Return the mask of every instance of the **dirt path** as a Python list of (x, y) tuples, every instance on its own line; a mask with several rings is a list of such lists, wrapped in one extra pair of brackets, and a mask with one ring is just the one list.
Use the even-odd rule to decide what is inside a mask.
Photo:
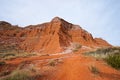
[[(95, 59), (90, 57), (86, 57), (82, 55), (71, 55), (70, 57), (63, 60), (63, 64), (58, 65), (57, 70), (52, 72), (50, 72), (50, 74), (41, 80), (120, 80), (120, 72), (112, 68), (106, 64), (102, 61), (98, 61)], [(101, 73), (96, 74), (92, 73), (90, 69), (91, 65), (92, 66), (96, 67), (99, 71)]]

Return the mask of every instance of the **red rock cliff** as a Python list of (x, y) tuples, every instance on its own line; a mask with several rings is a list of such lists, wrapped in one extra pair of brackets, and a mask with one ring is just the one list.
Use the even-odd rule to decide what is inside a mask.
[[(19, 29), (19, 32), (15, 32), (16, 30), (17, 29), (13, 30), (14, 35), (15, 33), (14, 37), (16, 37), (20, 40), (19, 45), (20, 49), (22, 49), (26, 51), (34, 52), (47, 53), (56, 53), (60, 52), (64, 50), (64, 47), (66, 47), (70, 46), (70, 44), (75, 42), (80, 44), (84, 46), (93, 47), (106, 47), (111, 46), (110, 44), (105, 41), (101, 39), (96, 38), (94, 39), (90, 33), (83, 29), (78, 25), (75, 25), (68, 22), (58, 17), (53, 18), (50, 22), (49, 22), (41, 24), (35, 25), (31, 25), (26, 27), (22, 29)], [(5, 30), (1, 29), (0, 32), (4, 31)], [(10, 26), (12, 25), (8, 24), (6, 24)], [(10, 30), (9, 30), (9, 31), (13, 32)]]

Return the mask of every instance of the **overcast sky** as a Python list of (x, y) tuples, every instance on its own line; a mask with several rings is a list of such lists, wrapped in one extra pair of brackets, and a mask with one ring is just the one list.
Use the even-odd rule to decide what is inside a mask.
[(0, 18), (1, 22), (3, 20), (9, 22), (14, 25), (18, 25), (23, 27), (32, 24), (39, 24), (41, 23), (50, 21), (53, 17), (58, 16), (74, 24), (78, 24), (79, 25), (86, 30), (91, 33), (95, 37), (100, 37), (106, 40), (110, 43), (114, 45), (119, 45), (120, 47), (120, 0), (0, 0)]

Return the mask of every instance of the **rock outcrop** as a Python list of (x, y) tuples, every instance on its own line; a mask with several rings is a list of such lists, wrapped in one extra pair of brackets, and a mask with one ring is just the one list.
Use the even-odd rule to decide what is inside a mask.
[[(112, 46), (104, 40), (97, 38), (94, 39), (90, 33), (83, 29), (78, 25), (75, 25), (64, 20), (58, 17), (55, 17), (49, 22), (41, 24), (35, 25), (31, 25), (24, 28), (21, 28), (17, 26), (17, 29), (15, 26), (14, 29), (12, 24), (0, 22), (0, 33), (1, 36), (4, 36), (13, 35), (9, 37), (14, 37), (18, 39), (19, 40), (18, 45), (20, 49), (31, 52), (48, 53), (57, 53), (62, 51), (67, 47), (69, 47), (71, 43), (78, 43), (84, 46), (93, 47), (107, 47)], [(6, 26), (6, 25), (10, 27), (12, 26), (13, 27), (6, 31), (6, 29), (1, 28), (1, 27)], [(4, 31), (6, 32), (5, 34)]]

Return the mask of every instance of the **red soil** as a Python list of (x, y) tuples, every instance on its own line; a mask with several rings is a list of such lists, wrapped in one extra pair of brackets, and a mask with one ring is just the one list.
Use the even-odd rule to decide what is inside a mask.
[[(19, 58), (12, 60), (6, 62), (9, 64), (11, 64), (16, 65), (21, 63), (19, 62), (25, 61), (29, 61), (33, 63), (37, 68), (41, 68), (40, 69), (39, 73), (43, 73), (41, 74), (42, 76), (37, 80), (120, 80), (120, 71), (116, 70), (105, 63), (104, 61), (100, 60), (96, 60), (95, 58), (82, 55), (83, 54), (78, 54), (78, 51), (76, 55), (76, 53), (74, 54), (59, 55), (49, 56), (35, 57), (23, 58)], [(57, 65), (52, 67), (47, 65), (46, 60), (51, 59), (56, 59), (54, 58), (61, 59), (62, 61), (62, 63), (58, 63)], [(96, 67), (99, 71), (101, 73), (96, 74), (92, 73), (90, 67), (92, 66)], [(42, 62), (38, 62), (41, 60), (42, 60)]]
[[(75, 54), (71, 55), (67, 58), (66, 57), (63, 61), (63, 64), (61, 64), (57, 66), (57, 70), (49, 72), (49, 74), (48, 74), (44, 77), (41, 79), (41, 78), (38, 80), (120, 80), (120, 72), (112, 68), (105, 63), (106, 62), (100, 61), (96, 61), (96, 59), (90, 57), (86, 57), (82, 55), (73, 55)], [(99, 74), (93, 74), (90, 69), (91, 66), (95, 66), (100, 72)]]
[[(99, 62), (94, 60), (94, 59), (87, 58), (80, 56), (74, 56), (70, 58), (65, 61), (64, 65), (62, 65), (61, 69), (60, 67), (61, 71), (59, 71), (58, 75), (57, 75), (55, 80), (111, 80), (120, 79), (120, 72), (116, 77), (116, 78), (111, 74), (115, 74), (118, 72), (116, 71), (115, 70), (110, 68), (110, 67), (104, 65), (102, 61), (101, 63), (99, 60)], [(93, 65), (97, 67), (100, 71), (101, 73), (99, 75), (95, 75), (91, 73), (91, 70), (90, 72), (89, 68), (92, 64)]]
[[(6, 60), (6, 62), (8, 65), (12, 65), (13, 66), (9, 66), (11, 70), (14, 69), (10, 67), (13, 67), (15, 64), (15, 68), (17, 66), (23, 62), (28, 61), (32, 64), (39, 69), (39, 73), (41, 73), (41, 75), (38, 80), (120, 80), (120, 71), (118, 71), (107, 65), (104, 61), (100, 60), (96, 60), (96, 59), (91, 57), (87, 57), (81, 54), (79, 53), (81, 53), (95, 49), (99, 47), (110, 47), (111, 45), (104, 40), (99, 38), (93, 38), (91, 34), (77, 25), (72, 24), (60, 18), (56, 17), (53, 20), (47, 23), (36, 25), (31, 25), (27, 27), (23, 28), (18, 28), (20, 27), (15, 28), (15, 26), (5, 22), (0, 22), (0, 45), (4, 45), (4, 46), (8, 45), (12, 45), (18, 48), (16, 49), (19, 50), (24, 50), (30, 52), (42, 53), (42, 54), (46, 53), (51, 54), (55, 53), (56, 55), (44, 56), (38, 56), (22, 58), (18, 58), (10, 60)], [(65, 54), (57, 55), (56, 53), (62, 52), (65, 48), (70, 46), (70, 43), (74, 43), (74, 42), (78, 43), (82, 45), (81, 51), (75, 52), (77, 53)], [(57, 59), (56, 58), (61, 60), (61, 62), (54, 66), (52, 66), (48, 65), (49, 60), (53, 59)], [(93, 74), (90, 69), (91, 66), (95, 66), (99, 71), (101, 73), (97, 74)], [(3, 69), (5, 67), (3, 66), (1, 67), (0, 68), (0, 73)]]

